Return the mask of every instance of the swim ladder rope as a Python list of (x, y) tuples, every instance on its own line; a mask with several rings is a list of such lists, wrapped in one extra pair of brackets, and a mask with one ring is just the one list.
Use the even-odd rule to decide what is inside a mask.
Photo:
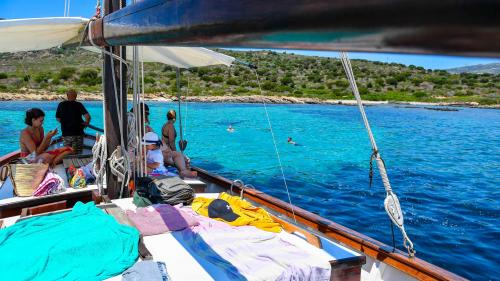
[(268, 112), (266, 103), (263, 94), (260, 81), (260, 78), (256, 70), (257, 69), (252, 69), (256, 75), (257, 81), (259, 88), (260, 93), (262, 97), (262, 102), (265, 110), (266, 116), (272, 137), (274, 147), (275, 151), (278, 161), (283, 180), (287, 194), (289, 203), (290, 203), (294, 221), (297, 223), (297, 221), (294, 210), (294, 206), (292, 202), (289, 190), (283, 168), (278, 148), (276, 142), (274, 133)]
[[(352, 69), (350, 61), (346, 52), (340, 52), (340, 59), (354, 95), (371, 143), (373, 152), (372, 151), (371, 162), (373, 159), (376, 161), (383, 184), (386, 191), (386, 197), (384, 201), (384, 207), (390, 219), (400, 230), (404, 239), (403, 245), (407, 250), (410, 257), (414, 257), (416, 252), (414, 249), (412, 242), (406, 233), (404, 226), (404, 220), (399, 201), (397, 196), (392, 190), (387, 173), (384, 162), (379, 152), (365, 112)], [(370, 174), (372, 174), (371, 170)]]

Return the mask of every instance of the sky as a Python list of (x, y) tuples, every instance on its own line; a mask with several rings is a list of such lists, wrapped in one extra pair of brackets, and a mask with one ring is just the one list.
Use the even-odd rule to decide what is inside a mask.
[[(351, 52), (348, 56), (352, 59), (363, 59), (390, 63), (393, 62), (408, 65), (422, 66), (427, 69), (446, 69), (479, 64), (500, 63), (500, 59), (482, 58), (462, 57), (435, 55), (419, 55), (397, 54), (373, 53), (359, 53)], [(0, 18), (10, 19), (21, 18), (48, 17), (59, 17), (64, 15), (65, 0), (0, 0)], [(94, 14), (95, 10), (96, 0), (70, 0), (70, 16), (79, 16), (89, 18)], [(310, 51), (287, 50), (287, 52), (296, 54), (329, 57), (338, 57), (338, 52)], [(279, 53), (284, 50), (278, 50)]]

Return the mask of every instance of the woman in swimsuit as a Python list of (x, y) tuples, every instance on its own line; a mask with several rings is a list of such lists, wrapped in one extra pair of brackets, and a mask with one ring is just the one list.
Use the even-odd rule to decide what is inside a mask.
[(175, 110), (169, 110), (167, 114), (167, 123), (164, 124), (162, 128), (162, 142), (163, 144), (162, 151), (164, 158), (165, 163), (169, 165), (174, 165), (178, 169), (180, 176), (184, 178), (187, 177), (189, 178), (197, 176), (197, 172), (190, 169), (190, 159), (180, 152), (176, 151), (176, 146), (175, 142), (177, 134), (175, 129), (174, 124), (176, 120), (176, 114)]
[(164, 145), (168, 147), (171, 151), (176, 151), (176, 146), (175, 142), (177, 134), (176, 135), (176, 130), (174, 126), (174, 124), (176, 120), (176, 114), (175, 110), (169, 110), (167, 114), (167, 123), (164, 124), (162, 128), (162, 141)]
[(21, 157), (25, 157), (31, 162), (41, 162), (53, 165), (61, 162), (64, 157), (65, 156), (72, 152), (72, 148), (68, 147), (47, 151), (46, 150), (51, 143), (52, 137), (56, 135), (58, 131), (57, 128), (48, 132), (45, 136), (43, 126), (45, 113), (40, 109), (36, 108), (32, 108), (26, 112), (25, 123), (27, 127), (21, 131), (20, 138)]

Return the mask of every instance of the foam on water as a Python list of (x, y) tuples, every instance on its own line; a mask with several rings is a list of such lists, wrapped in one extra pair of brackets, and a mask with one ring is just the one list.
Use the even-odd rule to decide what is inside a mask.
[[(385, 160), (393, 188), (399, 196), (404, 213), (407, 231), (415, 245), (417, 256), (472, 280), (493, 279), (500, 275), (497, 253), (500, 234), (500, 111), (494, 110), (464, 108), (457, 112), (434, 111), (417, 108), (400, 108), (393, 106), (373, 106), (365, 108), (380, 150)], [(310, 105), (267, 105), (293, 203), (301, 207), (386, 243), (391, 244), (390, 223), (383, 209), (384, 189), (376, 173), (373, 186), (369, 187), (368, 172), (371, 149), (357, 107)], [(265, 114), (262, 105), (236, 104), (189, 104), (183, 111), (185, 136), (189, 141), (187, 153), (196, 165), (231, 179), (239, 178), (284, 201), (288, 200), (279, 168)], [(37, 106), (47, 111), (45, 130), (53, 129), (58, 126), (54, 118), (57, 102), (0, 102), (0, 155), (18, 148), (19, 130), (23, 128), (23, 113), (28, 107)], [(177, 109), (177, 105), (165, 103), (150, 103), (153, 128), (159, 133), (168, 109)], [(91, 102), (85, 104), (92, 115), (94, 126), (102, 124), (102, 103)], [(294, 146), (287, 143), (288, 135), (302, 146)], [(397, 247), (402, 249), (401, 236), (396, 230)], [(232, 134), (225, 131), (230, 123), (236, 129)]]

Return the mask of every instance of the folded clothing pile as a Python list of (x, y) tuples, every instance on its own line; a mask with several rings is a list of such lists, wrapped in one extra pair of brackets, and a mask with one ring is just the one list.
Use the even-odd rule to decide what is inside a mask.
[(159, 204), (144, 208), (139, 208), (134, 211), (129, 210), (125, 211), (127, 215), (141, 233), (145, 236), (160, 234), (170, 231), (175, 231), (198, 225), (199, 223), (195, 217), (181, 209), (180, 206), (173, 206), (166, 204)]
[(65, 189), (64, 185), (64, 181), (60, 176), (55, 173), (49, 171), (46, 175), (44, 179), (39, 185), (33, 193), (33, 196), (43, 196), (52, 194), (56, 194), (64, 191)]

